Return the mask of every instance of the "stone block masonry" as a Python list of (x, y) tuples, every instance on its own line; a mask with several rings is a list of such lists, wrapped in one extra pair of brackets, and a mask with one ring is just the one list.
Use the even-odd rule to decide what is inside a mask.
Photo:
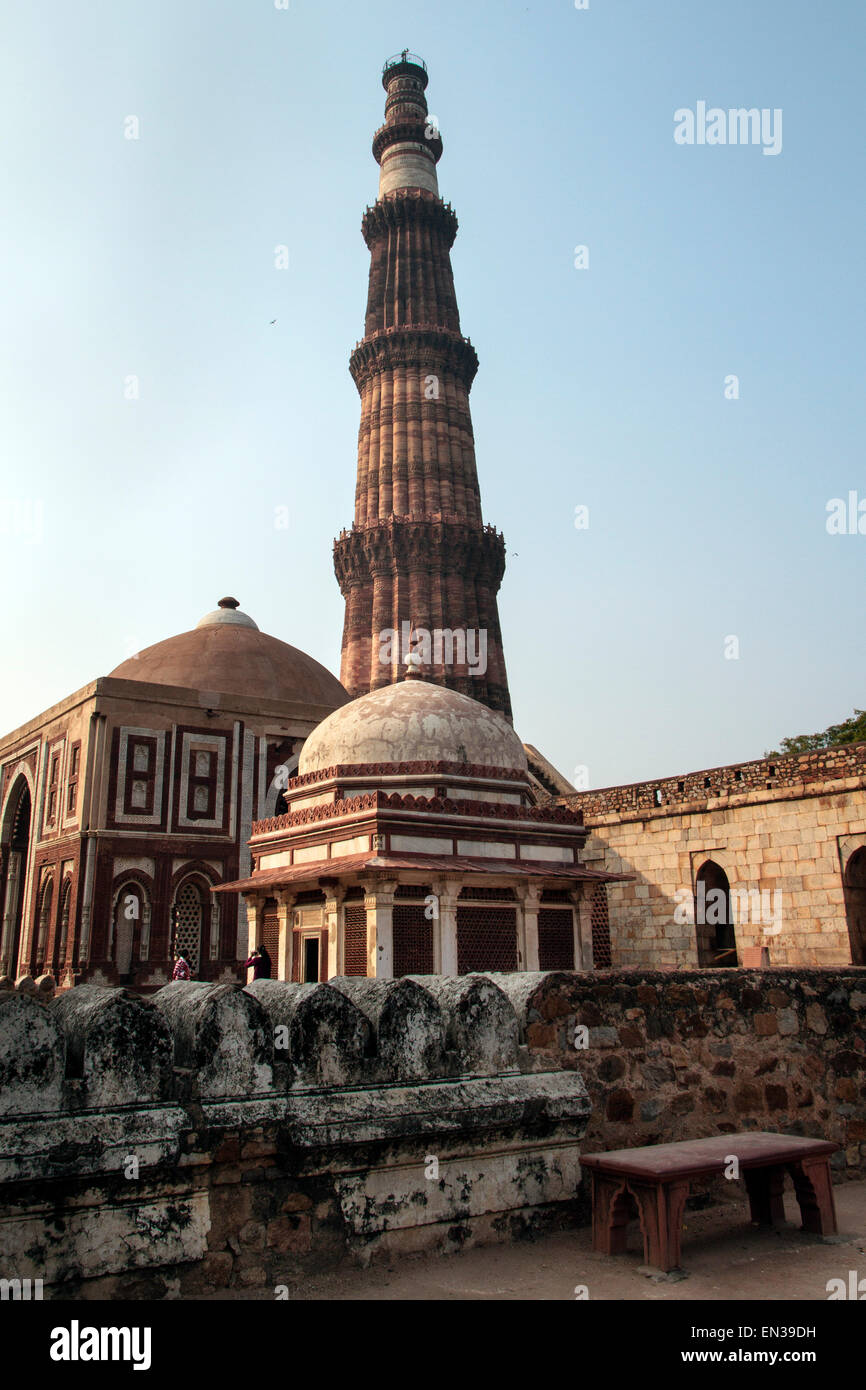
[[(843, 967), (866, 964), (866, 743), (777, 759), (766, 759), (657, 781), (579, 793), (559, 800), (583, 814), (590, 835), (581, 858), (590, 867), (632, 876), (607, 890), (613, 967), (686, 968), (714, 963), (702, 955), (701, 929), (694, 916), (699, 873), (708, 864), (725, 877), (734, 896), (735, 942), (739, 964), (746, 948), (769, 947), (771, 965)], [(772, 898), (772, 913), (757, 909), (760, 893)]]

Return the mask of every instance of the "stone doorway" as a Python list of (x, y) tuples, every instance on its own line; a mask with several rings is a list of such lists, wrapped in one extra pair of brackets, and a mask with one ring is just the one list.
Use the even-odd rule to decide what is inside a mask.
[(697, 873), (695, 886), (695, 920), (698, 956), (699, 968), (737, 967), (738, 959), (729, 880), (722, 866), (712, 860), (706, 860)]
[(303, 940), (302, 973), (304, 983), (318, 983), (320, 979), (320, 936), (305, 936)]
[(140, 943), (140, 926), (142, 915), (142, 895), (137, 885), (133, 882), (125, 885), (118, 894), (115, 912), (115, 960), (120, 984), (127, 986), (133, 984), (133, 963), (135, 946)]
[(14, 977), (18, 974), (24, 899), (31, 828), (31, 798), (29, 786), (24, 778), (20, 776), (17, 786), (10, 797), (3, 836), (2, 875), (0, 882), (0, 903), (2, 907), (2, 934), (0, 938), (0, 974), (8, 974)]
[(844, 896), (851, 951), (852, 965), (866, 965), (866, 846), (861, 846), (849, 857), (844, 876)]

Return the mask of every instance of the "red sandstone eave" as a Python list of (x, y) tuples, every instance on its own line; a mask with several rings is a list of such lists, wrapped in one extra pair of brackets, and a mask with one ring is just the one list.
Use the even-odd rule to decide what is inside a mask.
[(611, 873), (587, 868), (581, 865), (559, 865), (534, 861), (501, 861), (453, 856), (399, 855), (385, 854), (364, 854), (261, 871), (246, 879), (216, 886), (211, 891), (215, 893), (254, 893), (272, 888), (327, 878), (332, 880), (369, 871), (416, 871), (441, 874), (458, 872), (519, 878), (525, 877), (600, 882), (631, 881), (635, 875)]

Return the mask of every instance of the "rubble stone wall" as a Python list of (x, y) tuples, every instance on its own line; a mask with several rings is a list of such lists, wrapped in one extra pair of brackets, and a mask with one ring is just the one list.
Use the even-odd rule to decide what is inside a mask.
[(692, 1139), (747, 1130), (768, 1130), (836, 1141), (841, 1147), (831, 1161), (835, 1181), (866, 1176), (866, 970), (725, 970), (682, 972), (609, 971), (593, 974), (559, 973), (534, 976), (490, 977), (501, 984), (510, 978), (521, 992), (524, 1034), (537, 1066), (577, 1068), (586, 1084), (593, 1109), (582, 1145), (583, 1153)]

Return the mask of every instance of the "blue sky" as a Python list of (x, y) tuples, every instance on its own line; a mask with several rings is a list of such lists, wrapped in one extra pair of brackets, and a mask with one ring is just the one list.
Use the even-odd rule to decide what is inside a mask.
[[(823, 728), (866, 703), (862, 606), (866, 535), (828, 536), (827, 501), (866, 491), (864, 459), (864, 184), (861, 98), (866, 10), (856, 2), (596, 0), (579, 12), (571, 0), (356, 4), (261, 0), (86, 1), (21, 6), (6, 15), (0, 78), (2, 217), (0, 228), (0, 563), (5, 607), (0, 727), (8, 730), (149, 644), (190, 627), (227, 592), (264, 628), (338, 670), (343, 605), (331, 566), (331, 540), (352, 518), (359, 403), (346, 362), (363, 329), (368, 259), (359, 220), (378, 189), (370, 138), (383, 117), (382, 60), (408, 44), (430, 67), (429, 101), (446, 141), (439, 186), (461, 221), (453, 261), (463, 326), (481, 357), (472, 402), (484, 516), (505, 532), (510, 557), (499, 604), (517, 729), (567, 773), (584, 764), (594, 787), (754, 758), (787, 735)], [(783, 151), (774, 158), (755, 146), (677, 146), (673, 112), (698, 103), (783, 110)], [(274, 246), (289, 246), (289, 269), (275, 269)], [(589, 529), (574, 529), (575, 506), (589, 506)], [(575, 269), (575, 246), (589, 246), (589, 269)], [(728, 375), (739, 377), (739, 400), (724, 399)], [(138, 117), (139, 139), (123, 138), (126, 117)], [(125, 400), (124, 381), (135, 375), (140, 398)], [(739, 639), (739, 660), (724, 659), (729, 636)], [(289, 528), (274, 528), (278, 507), (288, 507)]]

